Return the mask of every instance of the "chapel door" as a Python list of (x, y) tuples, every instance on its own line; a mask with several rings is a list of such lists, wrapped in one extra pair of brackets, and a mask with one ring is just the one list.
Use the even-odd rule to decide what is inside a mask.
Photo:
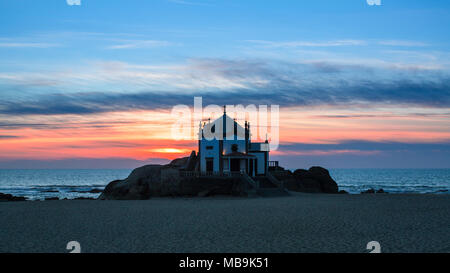
[(230, 167), (232, 172), (239, 172), (240, 170), (240, 159), (231, 159), (230, 163)]
[(213, 158), (206, 158), (206, 171), (208, 172), (212, 172), (213, 170)]

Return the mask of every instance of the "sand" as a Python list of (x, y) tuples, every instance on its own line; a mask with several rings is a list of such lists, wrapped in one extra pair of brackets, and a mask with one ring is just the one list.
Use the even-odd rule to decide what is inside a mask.
[(67, 252), (66, 243), (74, 240), (80, 243), (82, 252), (291, 252), (367, 252), (366, 246), (369, 241), (379, 241), (382, 252), (450, 252), (450, 195), (347, 195), (297, 194), (289, 197), (271, 198), (233, 198), (225, 197), (203, 198), (162, 198), (140, 201), (104, 201), (90, 200), (11, 202), (0, 203), (0, 252)]

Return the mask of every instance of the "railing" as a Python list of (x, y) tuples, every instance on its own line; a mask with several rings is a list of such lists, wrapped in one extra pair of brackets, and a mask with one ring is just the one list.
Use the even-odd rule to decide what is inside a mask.
[(276, 176), (283, 177), (287, 177), (292, 175), (289, 171), (285, 170), (281, 171), (281, 170), (278, 171), (275, 170), (267, 172), (269, 173), (276, 178)]
[(180, 176), (183, 177), (243, 177), (253, 188), (258, 189), (259, 187), (259, 181), (256, 181), (251, 178), (245, 171), (231, 172), (208, 172), (188, 171), (184, 171), (180, 170)]
[(203, 176), (210, 177), (231, 177), (242, 176), (246, 173), (244, 171), (232, 172), (221, 172), (209, 171), (205, 172), (193, 171), (186, 171), (180, 170), (180, 176), (183, 177), (205, 177)]
[(268, 161), (268, 167), (278, 167), (279, 165), (279, 161)]

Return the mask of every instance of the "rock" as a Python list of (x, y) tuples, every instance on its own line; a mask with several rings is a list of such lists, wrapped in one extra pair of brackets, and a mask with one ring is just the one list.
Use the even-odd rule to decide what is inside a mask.
[(278, 180), (282, 181), (287, 189), (292, 191), (312, 193), (338, 193), (338, 187), (337, 183), (333, 180), (329, 174), (328, 170), (321, 167), (312, 167), (308, 170), (302, 169), (297, 169), (292, 173), (288, 171), (280, 171), (273, 173)]
[(348, 192), (344, 190), (341, 190), (337, 193), (342, 194), (348, 194)]
[(117, 180), (113, 181), (107, 185), (102, 193), (99, 197), (99, 199), (126, 200), (133, 200), (148, 199), (151, 195), (150, 185), (152, 185), (152, 191), (161, 191), (161, 175), (163, 166), (159, 165), (147, 165), (133, 170), (129, 176), (124, 180)]
[(178, 158), (171, 161), (168, 165), (174, 167), (183, 167), (187, 164), (190, 157), (185, 157), (181, 158)]
[(12, 196), (14, 195), (8, 194), (0, 193), (0, 201), (26, 201), (26, 198), (24, 197)]
[(199, 192), (197, 196), (200, 197), (206, 197), (210, 195), (211, 191), (212, 190), (206, 190)]
[[(98, 198), (101, 200), (139, 200), (148, 199), (152, 197), (187, 196), (198, 196), (203, 197), (215, 195), (223, 195), (246, 196), (250, 187), (243, 177), (210, 177), (180, 176), (180, 170), (184, 171), (195, 166), (195, 153), (191, 153), (190, 157), (185, 157), (173, 160), (168, 165), (148, 165), (134, 169), (126, 179), (113, 181), (108, 184)], [(328, 171), (321, 167), (313, 167), (308, 170), (299, 169), (294, 172), (281, 168), (277, 171), (273, 173), (276, 178), (282, 182), (288, 190), (303, 192), (322, 193), (338, 193), (338, 188), (337, 184), (331, 177)]]
[(376, 190), (372, 188), (369, 189), (365, 191), (362, 191), (361, 194), (379, 194), (388, 193), (386, 192), (381, 188), (378, 190)]
[(173, 161), (166, 165), (148, 165), (135, 169), (126, 179), (113, 181), (107, 185), (98, 199), (103, 200), (137, 200), (148, 199), (152, 197), (185, 196), (233, 195), (238, 196), (245, 195), (247, 184), (241, 177), (180, 177), (179, 171), (182, 165), (180, 161)]
[(374, 194), (375, 192), (376, 191), (372, 188), (365, 191), (362, 191), (361, 194)]
[(13, 196), (12, 201), (25, 201), (28, 200), (24, 197)]
[(170, 194), (177, 196), (205, 196), (224, 195), (241, 196), (245, 196), (246, 192), (249, 188), (247, 182), (241, 177), (190, 177), (181, 179), (179, 188), (175, 188), (176, 191), (175, 194)]
[(192, 151), (185, 164), (182, 168), (184, 170), (188, 171), (192, 171), (194, 170), (196, 165), (198, 161), (198, 158), (195, 152), (196, 151)]
[(307, 171), (312, 175), (313, 179), (314, 179), (320, 182), (320, 185), (322, 192), (327, 193), (337, 193), (338, 191), (338, 186), (337, 184), (331, 177), (328, 170), (324, 168), (320, 167), (312, 167)]
[(45, 201), (49, 201), (58, 200), (60, 199), (57, 197), (47, 197), (46, 196)]
[(78, 197), (76, 198), (72, 199), (74, 200), (97, 200), (95, 198), (85, 197)]

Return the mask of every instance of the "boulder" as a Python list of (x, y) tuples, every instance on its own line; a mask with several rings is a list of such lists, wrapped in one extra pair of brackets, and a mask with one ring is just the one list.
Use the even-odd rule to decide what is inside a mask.
[(135, 200), (144, 199), (148, 199), (150, 196), (150, 184), (158, 183), (161, 179), (161, 165), (147, 165), (133, 170), (129, 176), (123, 180), (116, 180), (109, 183), (105, 188), (102, 193), (99, 197), (99, 199)]
[(376, 190), (372, 188), (369, 189), (365, 191), (362, 191), (361, 194), (383, 194), (388, 193), (381, 188), (378, 190)]
[(300, 192), (315, 193), (338, 193), (338, 186), (336, 182), (332, 179), (328, 171), (321, 167), (312, 167), (308, 170), (302, 169), (297, 169), (292, 173), (288, 171), (276, 172), (274, 174), (277, 179), (283, 182), (285, 186), (288, 190)]
[(177, 167), (179, 168), (183, 167), (187, 164), (190, 157), (184, 157), (182, 158), (178, 158), (171, 161), (168, 165), (173, 167)]
[(372, 188), (365, 191), (362, 191), (361, 194), (374, 194), (375, 192), (376, 191)]
[(57, 197), (47, 197), (46, 196), (45, 201), (49, 201), (58, 200), (60, 199)]
[(342, 194), (348, 194), (348, 192), (344, 190), (341, 190), (337, 193)]
[(14, 195), (8, 194), (0, 193), (0, 201), (26, 201), (26, 198), (24, 197), (12, 196)]
[(338, 186), (337, 184), (331, 177), (328, 170), (324, 168), (320, 167), (311, 167), (308, 171), (311, 175), (316, 181), (319, 181), (322, 192), (327, 193), (337, 193), (338, 191)]

